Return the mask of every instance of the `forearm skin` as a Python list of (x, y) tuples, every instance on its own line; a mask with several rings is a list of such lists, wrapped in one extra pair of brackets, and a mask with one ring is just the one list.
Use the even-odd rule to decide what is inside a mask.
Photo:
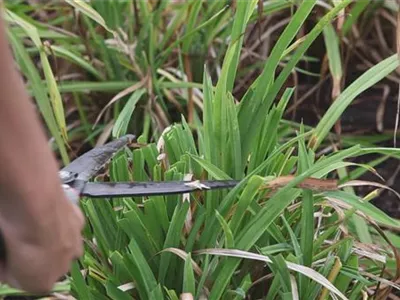
[(0, 19), (0, 169), (0, 224), (6, 224), (8, 219), (24, 218), (25, 223), (37, 224), (39, 218), (44, 218), (41, 222), (45, 225), (45, 216), (52, 213), (58, 202), (64, 198), (57, 172), (58, 166), (55, 158), (48, 145), (47, 140), (33, 104), (25, 89), (23, 81), (15, 67), (12, 54), (7, 40), (4, 21)]

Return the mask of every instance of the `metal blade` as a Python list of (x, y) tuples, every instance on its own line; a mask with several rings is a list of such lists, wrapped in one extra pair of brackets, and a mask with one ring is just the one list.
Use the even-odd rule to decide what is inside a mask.
[(145, 196), (164, 195), (188, 193), (201, 190), (205, 191), (210, 190), (235, 187), (240, 181), (234, 180), (212, 180), (208, 181), (177, 181), (155, 182), (133, 182), (119, 183), (107, 182), (103, 183), (99, 182), (88, 182), (83, 189), (82, 194), (84, 196), (95, 198), (104, 197), (132, 197)]
[[(126, 145), (131, 142), (135, 139), (135, 135), (125, 135), (125, 136), (110, 142), (104, 145), (96, 147), (81, 156), (77, 158), (68, 165), (61, 169), (61, 172), (74, 174), (76, 175), (75, 179), (77, 183), (85, 183), (99, 171), (114, 155)], [(74, 184), (70, 185), (74, 187)]]

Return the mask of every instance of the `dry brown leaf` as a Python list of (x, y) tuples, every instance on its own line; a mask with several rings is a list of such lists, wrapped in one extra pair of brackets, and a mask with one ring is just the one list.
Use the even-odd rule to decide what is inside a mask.
[[(159, 253), (164, 252), (169, 252), (173, 253), (178, 256), (184, 260), (186, 260), (188, 253), (180, 249), (171, 247), (170, 248), (166, 248), (160, 251)], [(192, 259), (191, 261), (194, 272), (199, 276), (203, 275), (202, 274), (202, 270), (201, 269), (196, 262)]]
[(114, 124), (114, 120), (113, 120), (109, 122), (103, 130), (98, 139), (95, 146), (97, 147), (102, 145), (106, 142), (110, 135), (111, 135)]
[(373, 186), (378, 187), (384, 189), (390, 190), (392, 192), (400, 199), (400, 195), (398, 192), (391, 188), (386, 185), (374, 182), (361, 180), (352, 180), (338, 186), (338, 188), (341, 188), (349, 186)]
[[(331, 179), (323, 179), (311, 178), (307, 178), (302, 182), (297, 185), (300, 188), (306, 189), (310, 189), (315, 191), (319, 191), (338, 190), (338, 185), (337, 180)], [(280, 176), (265, 183), (260, 189), (275, 189), (280, 188), (285, 186), (294, 179), (295, 179), (295, 175), (288, 175), (284, 176)]]

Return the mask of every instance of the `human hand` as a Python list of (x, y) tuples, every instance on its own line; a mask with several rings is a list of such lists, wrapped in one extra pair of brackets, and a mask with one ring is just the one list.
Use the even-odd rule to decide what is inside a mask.
[(0, 281), (5, 283), (14, 288), (18, 288), (27, 292), (39, 294), (48, 292), (52, 289), (55, 282), (68, 272), (72, 261), (83, 254), (83, 244), (81, 233), (84, 223), (84, 218), (82, 213), (77, 205), (71, 203), (66, 199), (62, 198), (61, 201), (55, 201), (59, 199), (49, 199), (48, 203), (54, 203), (50, 214), (44, 215), (34, 210), (26, 211), (30, 216), (24, 218), (24, 213), (20, 211), (20, 218), (8, 218), (4, 219), (0, 218), (0, 226), (5, 244), (6, 260), (0, 263)]

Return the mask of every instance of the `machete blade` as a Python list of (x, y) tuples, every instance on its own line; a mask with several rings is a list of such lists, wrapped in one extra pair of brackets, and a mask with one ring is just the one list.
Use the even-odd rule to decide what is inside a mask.
[(240, 181), (236, 180), (210, 180), (208, 181), (176, 181), (154, 182), (101, 182), (88, 182), (85, 186), (81, 193), (84, 196), (94, 198), (105, 197), (109, 197), (113, 198), (118, 197), (135, 197), (144, 196), (165, 195), (189, 193), (195, 191), (204, 191), (218, 189), (235, 187)]

